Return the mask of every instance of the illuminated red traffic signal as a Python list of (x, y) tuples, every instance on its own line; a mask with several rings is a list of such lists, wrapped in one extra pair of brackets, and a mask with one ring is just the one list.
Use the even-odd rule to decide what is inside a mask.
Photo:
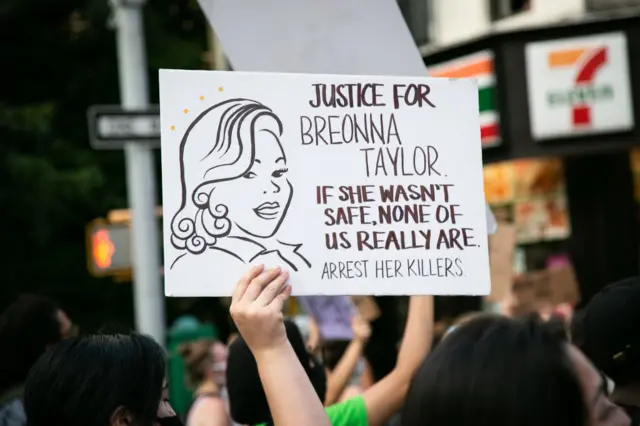
[(95, 276), (101, 276), (116, 275), (130, 272), (131, 268), (130, 233), (129, 225), (121, 223), (117, 224), (109, 223), (104, 220), (99, 219), (90, 223), (87, 228), (87, 259), (89, 272)]
[(108, 229), (97, 229), (91, 237), (91, 247), (94, 265), (101, 269), (109, 268), (112, 264), (113, 256), (115, 252), (115, 247), (110, 238), (110, 235)]

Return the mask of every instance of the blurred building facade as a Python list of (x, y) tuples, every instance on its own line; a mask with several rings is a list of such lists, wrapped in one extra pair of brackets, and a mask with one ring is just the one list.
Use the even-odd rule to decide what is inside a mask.
[(612, 280), (638, 274), (640, 254), (638, 194), (640, 186), (640, 130), (637, 124), (640, 120), (640, 0), (397, 0), (432, 77), (476, 77), (479, 88), (481, 130), (485, 168), (485, 193), (495, 212), (501, 219), (515, 224), (517, 248), (513, 270), (514, 277), (545, 268), (560, 256), (566, 256), (573, 263), (584, 301)]
[(435, 49), (449, 46), (464, 42), (496, 32), (555, 24), (561, 24), (571, 21), (587, 20), (595, 13), (610, 14), (614, 16), (636, 14), (640, 8), (640, 0), (398, 0), (408, 25), (418, 45), (425, 54)]

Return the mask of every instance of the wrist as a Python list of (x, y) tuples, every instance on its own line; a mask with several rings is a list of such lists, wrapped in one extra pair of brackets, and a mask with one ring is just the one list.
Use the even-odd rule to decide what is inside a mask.
[(258, 349), (252, 350), (254, 357), (259, 365), (262, 363), (268, 364), (272, 359), (281, 357), (291, 351), (293, 351), (289, 341), (286, 339), (276, 344), (264, 347)]
[(366, 344), (368, 339), (367, 338), (363, 338), (361, 337), (355, 336), (353, 342), (358, 345), (363, 346)]

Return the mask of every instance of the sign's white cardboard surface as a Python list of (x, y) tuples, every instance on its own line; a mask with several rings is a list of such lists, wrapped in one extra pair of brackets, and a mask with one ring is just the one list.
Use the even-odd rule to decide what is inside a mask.
[[(285, 72), (326, 74), (413, 76), (420, 77), (427, 75), (427, 70), (420, 53), (407, 27), (396, 0), (321, 0), (198, 0), (201, 8), (219, 39), (234, 71)], [(497, 228), (495, 217), (487, 204), (486, 209), (487, 232), (493, 234)]]
[(448, 295), (488, 295), (490, 288), (487, 233), (483, 185), (477, 86), (475, 81), (405, 77), (352, 76), (161, 70), (160, 74), (166, 295), (173, 296), (228, 296), (248, 264), (262, 263), (269, 267), (281, 266), (289, 270), (295, 295), (433, 294)]

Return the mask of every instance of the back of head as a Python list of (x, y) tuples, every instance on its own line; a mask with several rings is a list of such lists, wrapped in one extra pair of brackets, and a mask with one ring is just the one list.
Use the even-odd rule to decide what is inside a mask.
[(573, 320), (572, 333), (575, 337), (575, 342), (590, 360), (618, 385), (640, 384), (640, 325), (640, 277), (632, 277), (607, 286), (592, 298), (581, 313)]
[(200, 382), (204, 380), (206, 376), (207, 370), (211, 369), (214, 362), (211, 349), (214, 341), (209, 339), (203, 339), (182, 344), (179, 348), (178, 351), (184, 361), (185, 366), (188, 373), (187, 378), (187, 382), (188, 386), (193, 387), (197, 386)]
[(101, 334), (85, 336), (65, 341), (48, 350), (36, 363), (28, 376), (25, 389), (24, 402), (29, 426), (108, 426), (113, 413), (119, 408), (127, 410), (133, 426), (151, 426), (155, 420), (162, 393), (162, 387), (165, 374), (164, 350), (151, 338), (137, 333), (127, 334)]
[(498, 316), (481, 316), (462, 325), (445, 338), (425, 360), (412, 381), (403, 414), (403, 426), (427, 425), (432, 426), (476, 426), (485, 424), (495, 426), (526, 426), (543, 425), (547, 426), (586, 425), (587, 414), (578, 378), (574, 371), (564, 342), (544, 329), (540, 323), (532, 319), (518, 321)]
[(0, 350), (2, 354), (2, 361), (0, 365), (0, 393), (12, 386), (18, 385), (24, 381), (30, 368), (49, 345), (57, 343), (61, 338), (60, 324), (56, 317), (59, 308), (54, 302), (44, 296), (27, 294), (21, 296), (4, 311), (0, 317)]
[[(243, 338), (239, 336), (229, 346), (227, 365), (227, 383), (231, 415), (236, 423), (252, 425), (271, 422), (271, 416), (266, 397), (260, 379), (255, 359)], [(315, 362), (308, 353), (300, 332), (295, 323), (287, 320), (285, 326), (288, 339), (321, 400), (324, 400), (326, 389), (326, 379), (323, 366)]]

